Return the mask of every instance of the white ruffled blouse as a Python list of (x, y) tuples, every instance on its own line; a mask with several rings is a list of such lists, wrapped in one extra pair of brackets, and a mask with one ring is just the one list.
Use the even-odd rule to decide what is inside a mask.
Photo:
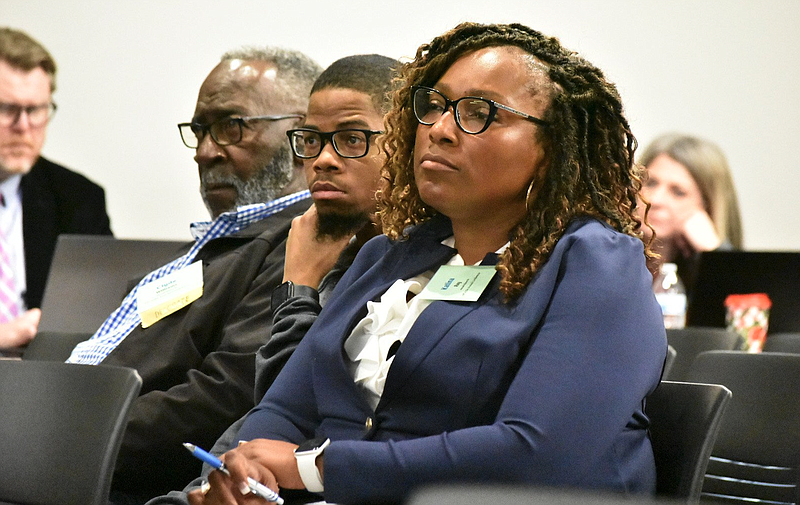
[[(367, 302), (367, 314), (355, 327), (345, 342), (344, 348), (351, 361), (350, 369), (356, 383), (365, 389), (368, 401), (373, 409), (377, 407), (383, 392), (386, 378), (397, 348), (403, 341), (414, 323), (425, 308), (430, 304), (432, 300), (424, 300), (416, 296), (423, 290), (433, 276), (434, 271), (428, 271), (407, 280), (399, 279), (381, 296), (380, 300)], [(460, 254), (456, 254), (448, 261), (448, 265), (463, 266), (464, 262)], [(441, 243), (453, 248), (455, 238), (451, 237)], [(501, 252), (506, 248), (507, 243), (497, 252)]]

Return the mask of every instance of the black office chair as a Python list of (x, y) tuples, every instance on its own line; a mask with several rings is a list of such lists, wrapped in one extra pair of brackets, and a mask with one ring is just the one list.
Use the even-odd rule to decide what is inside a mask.
[(723, 384), (731, 390), (733, 395), (721, 424), (703, 487), (703, 498), (738, 503), (766, 500), (773, 504), (786, 503), (799, 503), (798, 480), (800, 461), (800, 355), (784, 353), (763, 353), (755, 354), (733, 351), (712, 351), (699, 354), (689, 371), (690, 380)]
[(800, 333), (778, 333), (768, 335), (764, 343), (763, 352), (775, 352), (800, 353)]
[(656, 464), (657, 494), (692, 504), (699, 501), (706, 469), (725, 409), (731, 397), (731, 393), (726, 387), (714, 384), (708, 384), (662, 381), (657, 389), (647, 398), (645, 411), (651, 422), (650, 432)]
[(121, 367), (80, 365), (43, 361), (18, 361), (2, 360), (0, 364), (0, 446), (3, 455), (0, 459), (0, 502), (45, 505), (80, 504), (93, 505), (107, 505), (112, 474), (132, 402), (138, 395), (142, 382), (136, 370)]
[(57, 361), (65, 361), (70, 355), (72, 351), (77, 344), (90, 338), (93, 334), (47, 331), (37, 333), (36, 337), (28, 345), (23, 351), (22, 356), (22, 360)]
[[(729, 389), (719, 385), (662, 381), (658, 388), (647, 398), (645, 410), (651, 422), (650, 432), (656, 463), (658, 503), (692, 504), (698, 502), (708, 459), (719, 427), (720, 420), (731, 395)], [(469, 503), (491, 503), (495, 505), (540, 504), (545, 505), (610, 505), (630, 503), (656, 502), (651, 498), (640, 496), (627, 496), (596, 491), (562, 490), (510, 484), (449, 484), (434, 485), (419, 489), (408, 498), (407, 505), (459, 505)]]
[(663, 375), (663, 380), (680, 381), (686, 381), (688, 371), (696, 356), (702, 352), (713, 350), (735, 350), (740, 349), (743, 343), (743, 338), (738, 334), (723, 328), (701, 327), (688, 327), (681, 329), (666, 329), (668, 344), (676, 350), (676, 358), (669, 373)]

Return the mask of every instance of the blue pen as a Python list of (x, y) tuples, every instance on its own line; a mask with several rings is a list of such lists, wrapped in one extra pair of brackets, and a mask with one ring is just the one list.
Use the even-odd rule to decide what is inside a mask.
[[(230, 475), (223, 462), (208, 452), (190, 443), (184, 443), (184, 445), (191, 453), (195, 457), (228, 475)], [(284, 501), (276, 492), (248, 476), (247, 483), (252, 493), (268, 501), (277, 503), (279, 505), (283, 505)]]

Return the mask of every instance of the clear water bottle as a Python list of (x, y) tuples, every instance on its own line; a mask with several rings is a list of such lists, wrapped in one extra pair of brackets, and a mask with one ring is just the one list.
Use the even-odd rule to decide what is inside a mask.
[(687, 301), (687, 297), (684, 285), (677, 274), (677, 265), (673, 263), (663, 263), (660, 268), (659, 274), (655, 280), (654, 285), (654, 293), (662, 311), (665, 328), (684, 328), (686, 320)]

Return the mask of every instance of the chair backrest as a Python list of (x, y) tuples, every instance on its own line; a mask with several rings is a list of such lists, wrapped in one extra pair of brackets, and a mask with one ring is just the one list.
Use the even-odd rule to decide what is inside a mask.
[(680, 505), (679, 501), (657, 501), (651, 497), (618, 493), (603, 492), (591, 490), (549, 488), (518, 484), (496, 484), (463, 483), (459, 484), (442, 484), (425, 486), (413, 491), (403, 503), (407, 505), (453, 505), (476, 504), (509, 505), (631, 505), (647, 503), (659, 505)]
[(800, 353), (800, 333), (776, 333), (774, 334), (769, 334), (764, 343), (763, 352), (775, 352)]
[(723, 384), (732, 391), (733, 396), (722, 423), (712, 453), (703, 489), (703, 495), (713, 499), (740, 500), (768, 500), (774, 503), (798, 503), (798, 469), (800, 465), (800, 354), (776, 353), (755, 354), (733, 351), (712, 351), (699, 354), (692, 366), (689, 375), (690, 380)]
[(85, 333), (75, 333), (53, 332), (43, 331), (45, 332), (38, 332), (36, 336), (24, 350), (22, 356), (22, 360), (59, 361), (63, 362), (70, 356), (71, 352), (77, 344), (90, 338), (93, 334)]
[(132, 402), (138, 395), (142, 382), (135, 370), (123, 367), (78, 365), (44, 361), (16, 361), (0, 360), (0, 445), (3, 455), (0, 459), (0, 501), (46, 505), (68, 504), (105, 505), (108, 500), (112, 474)]
[(688, 371), (697, 355), (703, 352), (713, 350), (732, 350), (739, 349), (743, 341), (742, 337), (736, 333), (722, 328), (700, 327), (688, 327), (681, 329), (666, 329), (668, 344), (674, 348), (677, 354), (671, 370), (663, 375), (663, 379), (674, 381), (686, 381)]
[(677, 353), (676, 349), (672, 346), (668, 344), (667, 354), (665, 360), (664, 366), (662, 372), (662, 377), (666, 377), (669, 375), (677, 357)]
[(651, 422), (650, 433), (655, 458), (658, 495), (683, 500), (687, 503), (698, 503), (700, 496), (704, 477), (713, 445), (726, 407), (732, 395), (726, 387), (714, 384), (706, 384), (662, 381), (658, 387), (646, 400), (645, 411)]

